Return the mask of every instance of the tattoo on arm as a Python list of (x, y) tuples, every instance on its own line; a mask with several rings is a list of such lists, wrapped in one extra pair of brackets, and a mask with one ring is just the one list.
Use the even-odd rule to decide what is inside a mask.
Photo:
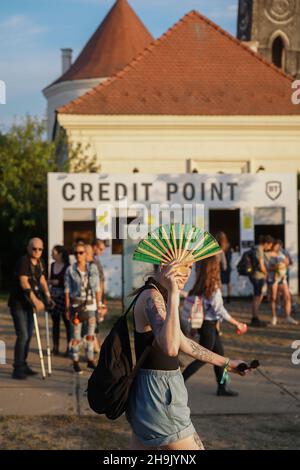
[(147, 298), (146, 303), (145, 309), (148, 319), (153, 331), (153, 333), (156, 337), (159, 333), (164, 323), (166, 316), (166, 308), (165, 303), (162, 296), (157, 292), (155, 292), (150, 295), (152, 296)]
[(209, 363), (213, 362), (213, 353), (207, 349), (196, 343), (195, 341), (189, 340), (189, 342), (192, 352), (193, 357), (200, 361), (202, 361), (206, 363), (209, 362)]

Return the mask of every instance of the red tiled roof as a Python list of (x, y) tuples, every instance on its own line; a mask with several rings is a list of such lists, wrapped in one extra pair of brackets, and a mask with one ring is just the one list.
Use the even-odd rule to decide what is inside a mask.
[(88, 42), (76, 60), (69, 69), (55, 83), (71, 80), (110, 77), (119, 71), (126, 65), (132, 61), (135, 56), (153, 41), (153, 37), (138, 17), (126, 0), (117, 0), (114, 5), (98, 28)]
[(300, 114), (300, 107), (292, 104), (291, 99), (293, 78), (287, 75), (226, 32), (214, 23), (196, 11), (192, 11), (183, 18), (160, 38), (152, 43), (127, 66), (113, 77), (70, 103), (59, 108), (58, 112), (67, 114), (108, 115), (279, 115)]

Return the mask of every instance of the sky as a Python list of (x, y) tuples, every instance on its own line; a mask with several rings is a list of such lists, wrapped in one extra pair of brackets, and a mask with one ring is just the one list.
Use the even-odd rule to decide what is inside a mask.
[[(0, 13), (0, 85), (4, 80), (6, 87), (6, 104), (0, 104), (0, 129), (5, 130), (14, 122), (29, 114), (33, 116), (43, 117), (46, 113), (46, 102), (41, 90), (61, 75), (61, 48), (69, 47), (73, 49), (73, 61), (114, 3), (115, 0), (1, 0)], [(130, 4), (156, 39), (190, 10), (197, 10), (215, 22), (231, 34), (236, 35), (236, 29), (238, 0), (129, 0)]]

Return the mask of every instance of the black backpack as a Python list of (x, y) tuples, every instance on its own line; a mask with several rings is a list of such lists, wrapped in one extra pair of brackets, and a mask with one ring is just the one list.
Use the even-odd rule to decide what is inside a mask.
[(154, 288), (159, 290), (159, 287), (154, 284), (146, 282), (145, 286), (141, 290), (132, 302), (124, 315), (119, 318), (102, 344), (99, 361), (88, 382), (87, 396), (90, 408), (98, 414), (105, 414), (107, 418), (114, 420), (121, 416), (126, 409), (130, 391), (133, 381), (137, 372), (142, 365), (153, 346), (146, 347), (138, 362), (134, 366), (135, 354), (131, 347), (127, 316), (135, 304), (139, 296), (144, 290)]
[(254, 273), (256, 265), (255, 260), (255, 255), (253, 247), (252, 249), (245, 252), (243, 254), (237, 265), (237, 270), (239, 275), (244, 276), (249, 276), (249, 277)]

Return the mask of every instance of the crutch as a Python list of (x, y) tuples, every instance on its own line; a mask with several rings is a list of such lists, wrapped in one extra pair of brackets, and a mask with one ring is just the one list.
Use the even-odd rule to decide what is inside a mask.
[(51, 376), (52, 372), (51, 355), (50, 344), (49, 325), (49, 316), (47, 311), (45, 309), (45, 316), (46, 334), (46, 343), (47, 351), (48, 369), (48, 376)]
[(41, 343), (39, 328), (38, 323), (37, 314), (35, 310), (33, 310), (34, 323), (38, 346), (40, 360), (41, 364), (42, 374), (43, 380), (45, 380), (46, 376), (44, 361), (43, 353)]

